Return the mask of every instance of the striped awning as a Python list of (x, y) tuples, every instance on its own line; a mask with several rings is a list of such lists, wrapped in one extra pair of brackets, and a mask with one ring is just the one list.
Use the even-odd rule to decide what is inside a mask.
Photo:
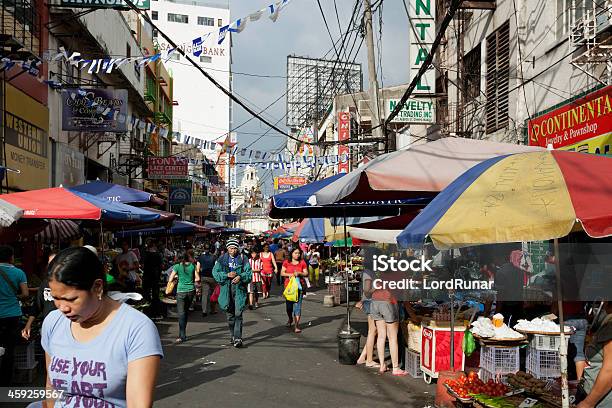
[(73, 240), (81, 236), (81, 233), (78, 226), (74, 221), (59, 219), (49, 219), (49, 225), (44, 230), (34, 236), (35, 240), (40, 242), (51, 243), (61, 241)]

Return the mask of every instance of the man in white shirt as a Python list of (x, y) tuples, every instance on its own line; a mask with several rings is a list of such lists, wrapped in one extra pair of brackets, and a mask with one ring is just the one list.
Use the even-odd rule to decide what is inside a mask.
[(118, 267), (123, 261), (127, 262), (128, 266), (128, 271), (133, 271), (137, 273), (140, 268), (139, 262), (138, 258), (134, 252), (130, 250), (128, 241), (122, 241), (122, 253), (116, 256), (115, 262)]

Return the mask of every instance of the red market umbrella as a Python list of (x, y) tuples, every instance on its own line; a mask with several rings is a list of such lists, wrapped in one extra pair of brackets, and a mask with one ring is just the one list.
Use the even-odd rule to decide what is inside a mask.
[(1, 195), (0, 199), (13, 205), (23, 210), (23, 218), (98, 220), (104, 220), (119, 223), (143, 223), (156, 221), (160, 218), (159, 214), (139, 208), (106, 200), (84, 193), (58, 187)]

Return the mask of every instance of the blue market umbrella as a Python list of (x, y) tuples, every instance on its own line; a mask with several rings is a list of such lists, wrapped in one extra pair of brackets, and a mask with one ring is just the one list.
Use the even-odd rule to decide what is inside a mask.
[(403, 206), (425, 205), (431, 201), (431, 197), (404, 199), (382, 200), (352, 201), (344, 201), (322, 206), (310, 204), (316, 192), (345, 176), (344, 172), (330, 177), (307, 184), (303, 186), (272, 197), (269, 216), (274, 219), (314, 217), (312, 218), (362, 216), (375, 215), (399, 215)]
[(129, 187), (120, 185), (97, 180), (83, 184), (68, 188), (70, 190), (90, 194), (99, 198), (102, 198), (112, 202), (129, 203), (153, 203), (162, 204), (163, 200), (156, 198), (154, 194)]

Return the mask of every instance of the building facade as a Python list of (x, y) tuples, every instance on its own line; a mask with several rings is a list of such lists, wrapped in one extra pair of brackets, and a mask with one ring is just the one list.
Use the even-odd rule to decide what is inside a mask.
[[(217, 37), (211, 34), (202, 46), (202, 53), (197, 57), (193, 55), (193, 39), (209, 33), (218, 33), (219, 28), (230, 23), (229, 2), (198, 0), (156, 0), (151, 2), (151, 15), (154, 23), (221, 85), (227, 89), (231, 89), (231, 80), (230, 67), (231, 63), (229, 35), (221, 45), (217, 44)], [(192, 135), (207, 140), (223, 141), (230, 130), (231, 112), (230, 99), (214, 85), (182, 55), (175, 51), (168, 56), (167, 65), (174, 79), (174, 96), (179, 102), (174, 111), (173, 123), (175, 131)], [(172, 48), (167, 41), (157, 31), (153, 35), (155, 44), (163, 52)]]
[[(446, 33), (446, 41), (435, 64), (437, 77), (436, 91), (448, 96), (438, 99), (438, 124), (429, 134), (454, 135), (515, 143), (521, 143), (599, 153), (610, 152), (610, 127), (601, 125), (612, 120), (609, 102), (612, 97), (612, 61), (610, 47), (612, 36), (612, 2), (601, 0), (559, 0), (548, 2), (532, 0), (499, 0), (495, 2), (481, 2), (485, 9), (461, 9)], [(443, 16), (445, 12), (445, 2), (438, 0), (436, 15)]]
[[(69, 8), (62, 0), (45, 2), (38, 0), (4, 0), (0, 16), (2, 20), (1, 53), (6, 60), (23, 61), (35, 58), (42, 62), (37, 73), (25, 72), (20, 63), (3, 70), (2, 94), (3, 108), (3, 164), (21, 173), (8, 172), (8, 191), (39, 189), (51, 186), (71, 186), (98, 179), (143, 189), (146, 176), (146, 157), (150, 155), (169, 155), (171, 150), (172, 118), (172, 79), (161, 61), (143, 64), (132, 61), (109, 69), (103, 63), (113, 58), (136, 58), (156, 54), (152, 39), (153, 28), (132, 10), (94, 7), (85, 2)], [(112, 107), (102, 113), (94, 111), (101, 105)], [(146, 185), (153, 191), (158, 185)]]

